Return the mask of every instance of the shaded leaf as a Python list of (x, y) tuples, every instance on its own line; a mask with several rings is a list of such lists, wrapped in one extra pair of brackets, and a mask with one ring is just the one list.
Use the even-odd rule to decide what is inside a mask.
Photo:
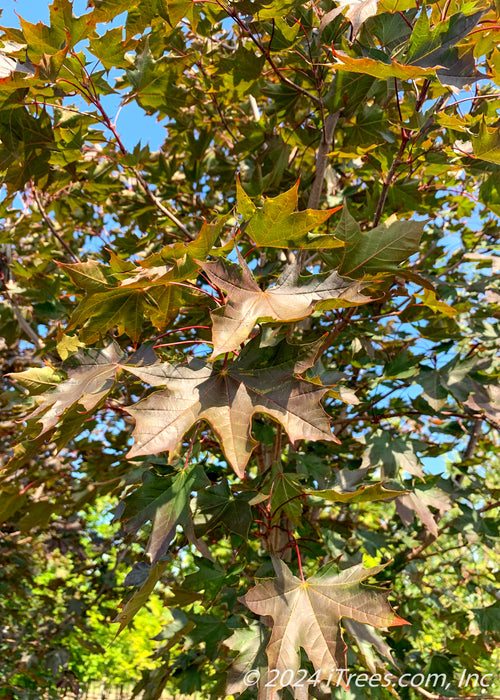
[(318, 345), (313, 344), (298, 346), (282, 341), (274, 346), (259, 346), (262, 338), (256, 337), (244, 348), (237, 360), (224, 367), (214, 367), (196, 359), (185, 365), (158, 364), (145, 368), (127, 366), (127, 370), (154, 386), (166, 386), (165, 390), (156, 393), (126, 409), (136, 421), (134, 435), (135, 443), (129, 453), (129, 457), (166, 451), (174, 452), (179, 446), (183, 436), (192, 425), (200, 420), (206, 420), (219, 436), (226, 458), (239, 476), (243, 476), (246, 465), (257, 443), (251, 435), (251, 422), (253, 414), (264, 413), (282, 423), (292, 442), (300, 439), (337, 441), (330, 429), (328, 418), (319, 402), (328, 389), (307, 382), (296, 376), (314, 363)]
[(396, 502), (396, 510), (403, 523), (407, 526), (413, 522), (415, 513), (417, 515), (429, 533), (437, 537), (439, 533), (437, 523), (428, 506), (436, 507), (441, 515), (452, 507), (451, 501), (447, 494), (440, 490), (427, 491), (420, 489), (415, 489), (413, 492), (401, 495)]
[(352, 39), (355, 38), (363, 23), (372, 16), (376, 15), (378, 7), (378, 0), (340, 0), (337, 7), (327, 12), (322, 18), (320, 26), (320, 32), (340, 14), (344, 14), (350, 21), (352, 26)]
[(196, 501), (196, 511), (194, 519), (195, 532), (200, 531), (204, 533), (210, 531), (220, 523), (224, 524), (229, 530), (246, 538), (252, 521), (251, 507), (248, 502), (250, 500), (248, 494), (232, 495), (227, 480), (199, 492)]
[(245, 674), (249, 671), (256, 669), (260, 672), (260, 677), (265, 680), (267, 671), (267, 658), (265, 649), (269, 641), (270, 631), (257, 621), (253, 621), (246, 627), (241, 627), (235, 630), (229, 638), (224, 640), (223, 644), (233, 651), (237, 652), (237, 656), (232, 662), (228, 670), (226, 690), (228, 695), (244, 692), (248, 687), (248, 683), (245, 683)]
[(193, 628), (186, 634), (186, 638), (191, 644), (196, 645), (205, 644), (207, 655), (213, 659), (217, 653), (219, 642), (227, 637), (229, 631), (223, 619), (215, 615), (209, 614), (199, 614), (191, 612), (186, 614), (187, 618), (193, 623)]
[(358, 622), (354, 620), (346, 618), (342, 623), (346, 631), (355, 641), (360, 651), (365, 662), (372, 674), (376, 673), (378, 667), (382, 666), (380, 658), (375, 655), (373, 648), (380, 654), (385, 657), (394, 664), (394, 660), (389, 646), (375, 628), (369, 626)]
[(449, 51), (475, 27), (485, 11), (481, 10), (469, 16), (459, 12), (440, 22), (432, 29), (428, 12), (421, 12), (413, 29), (406, 59), (407, 63), (427, 67), (446, 66), (446, 62), (449, 57)]
[(375, 275), (385, 271), (395, 273), (398, 269), (398, 265), (418, 250), (424, 226), (423, 222), (411, 221), (398, 221), (394, 215), (375, 228), (362, 233), (360, 227), (350, 214), (345, 205), (341, 217), (333, 236), (344, 243), (344, 249), (328, 253), (339, 266), (337, 271), (340, 275), (358, 278), (366, 274)]
[(399, 470), (407, 472), (412, 475), (423, 479), (424, 475), (420, 461), (416, 454), (411, 440), (401, 437), (393, 438), (388, 431), (377, 430), (370, 435), (367, 440), (367, 447), (363, 456), (362, 466), (381, 467), (383, 474), (386, 478), (394, 478)]
[(43, 396), (43, 402), (25, 419), (29, 419), (42, 414), (38, 421), (42, 426), (41, 435), (57, 424), (65, 412), (75, 404), (81, 404), (86, 412), (92, 410), (113, 388), (116, 375), (120, 368), (120, 360), (124, 359), (119, 347), (113, 341), (103, 350), (94, 350), (80, 351), (76, 357), (80, 367), (68, 372), (68, 379), (60, 384), (52, 391)]
[(185, 525), (190, 516), (189, 505), (192, 491), (206, 486), (210, 483), (200, 466), (194, 465), (178, 471), (171, 480), (149, 472), (145, 474), (142, 486), (125, 499), (125, 508), (122, 518), (128, 531), (135, 530), (149, 520), (154, 521), (148, 547), (153, 565), (165, 554), (171, 542), (175, 537), (177, 524)]
[(490, 385), (479, 389), (479, 387), (475, 388), (464, 403), (464, 405), (473, 410), (479, 412), (484, 413), (486, 417), (495, 423), (500, 425), (500, 388), (494, 385)]

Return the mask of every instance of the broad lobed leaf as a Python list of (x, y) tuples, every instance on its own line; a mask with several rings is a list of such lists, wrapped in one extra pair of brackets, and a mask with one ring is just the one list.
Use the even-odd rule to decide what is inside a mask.
[(272, 634), (266, 650), (270, 668), (280, 670), (279, 679), (287, 668), (295, 674), (300, 669), (300, 648), (304, 648), (320, 679), (326, 679), (337, 669), (346, 669), (346, 646), (342, 637), (340, 622), (343, 617), (379, 628), (407, 624), (392, 609), (387, 600), (387, 592), (379, 588), (361, 586), (362, 582), (381, 571), (385, 567), (381, 566), (365, 569), (361, 563), (334, 575), (331, 564), (326, 566), (309, 579), (302, 581), (293, 575), (285, 563), (273, 556), (276, 578), (259, 581), (241, 600), (257, 615), (273, 617)]
[(206, 420), (219, 436), (226, 458), (238, 475), (242, 477), (251, 454), (257, 444), (251, 433), (251, 421), (254, 414), (263, 413), (282, 423), (292, 443), (302, 439), (337, 441), (330, 429), (328, 418), (319, 402), (328, 389), (306, 382), (297, 375), (313, 364), (318, 348), (317, 343), (293, 347), (285, 339), (272, 346), (262, 346), (259, 335), (248, 343), (237, 359), (226, 366), (213, 366), (196, 359), (185, 365), (162, 363), (142, 368), (127, 365), (126, 369), (153, 386), (166, 386), (165, 390), (153, 394), (126, 409), (135, 420), (134, 445), (127, 456), (131, 457), (169, 451), (172, 456), (178, 449), (186, 432), (199, 420)]

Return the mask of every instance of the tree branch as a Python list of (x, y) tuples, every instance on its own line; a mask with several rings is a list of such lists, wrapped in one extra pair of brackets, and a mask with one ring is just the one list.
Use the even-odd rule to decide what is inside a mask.
[(37, 190), (32, 180), (31, 183), (31, 187), (36, 204), (44, 221), (51, 232), (64, 248), (73, 260), (79, 263), (81, 261), (77, 254), (73, 252), (69, 245), (64, 240), (55, 227), (51, 219), (48, 215), (42, 203)]
[(315, 171), (315, 175), (308, 202), (308, 208), (317, 209), (319, 206), (322, 190), (325, 173), (328, 162), (328, 153), (330, 149), (335, 129), (340, 115), (340, 110), (329, 114), (325, 121), (324, 128), (316, 159)]
[(389, 189), (396, 174), (398, 168), (401, 164), (403, 159), (403, 154), (409, 141), (409, 137), (406, 132), (403, 132), (401, 144), (397, 154), (393, 161), (383, 184), (382, 191), (377, 206), (373, 221), (373, 229), (379, 224), (383, 212)]

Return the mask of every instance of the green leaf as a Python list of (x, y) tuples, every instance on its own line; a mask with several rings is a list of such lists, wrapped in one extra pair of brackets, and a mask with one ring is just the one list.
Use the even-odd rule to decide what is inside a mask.
[(309, 209), (300, 212), (296, 211), (298, 203), (298, 188), (299, 182), (290, 190), (273, 198), (266, 199), (262, 208), (255, 208), (237, 181), (237, 212), (248, 220), (243, 230), (257, 246), (282, 247), (292, 248), (297, 247), (311, 248), (318, 247), (337, 247), (339, 243), (332, 238), (329, 246), (325, 235), (322, 240), (317, 246), (309, 243), (307, 237), (308, 232), (327, 220), (337, 209), (321, 211)]
[(177, 243), (166, 246), (159, 252), (144, 259), (140, 266), (147, 269), (166, 264), (170, 267), (164, 277), (158, 280), (158, 284), (176, 281), (181, 282), (196, 276), (200, 268), (200, 261), (206, 260), (209, 255), (216, 256), (227, 254), (232, 247), (232, 243), (213, 249), (216, 243), (220, 237), (231, 215), (226, 215), (217, 219), (211, 224), (204, 222), (196, 238), (188, 243)]
[(388, 659), (395, 665), (390, 646), (384, 640), (374, 628), (351, 619), (343, 619), (343, 625), (346, 631), (349, 635), (357, 644), (363, 660), (373, 674), (377, 674), (377, 668), (382, 668), (382, 659), (375, 654), (373, 648), (380, 654)]
[(154, 521), (148, 547), (153, 565), (164, 555), (175, 536), (177, 525), (185, 525), (190, 517), (189, 505), (192, 491), (202, 488), (210, 483), (200, 466), (196, 465), (177, 471), (170, 483), (170, 479), (146, 472), (142, 486), (125, 499), (125, 508), (122, 518), (125, 522), (127, 530), (135, 530), (149, 520)]
[(164, 4), (168, 21), (171, 27), (175, 27), (183, 17), (189, 16), (194, 6), (193, 0), (164, 0)]
[(168, 562), (156, 562), (151, 568), (148, 578), (137, 592), (123, 605), (121, 610), (112, 622), (120, 625), (119, 629), (115, 636), (116, 637), (122, 632), (124, 628), (128, 626), (138, 612), (146, 603), (166, 568)]
[(232, 495), (227, 480), (198, 492), (196, 502), (196, 512), (194, 518), (195, 534), (212, 531), (218, 524), (223, 523), (228, 530), (246, 538), (252, 521), (252, 514), (248, 494)]
[(359, 279), (365, 275), (376, 275), (382, 272), (388, 272), (397, 273), (400, 264), (419, 249), (419, 245), (425, 223), (414, 221), (400, 221), (393, 215), (379, 226), (363, 233), (357, 223), (350, 214), (346, 206), (344, 206), (341, 218), (334, 233), (335, 238), (344, 243), (344, 248), (331, 254), (334, 264), (338, 264), (338, 274)]
[(229, 696), (238, 693), (243, 693), (248, 687), (248, 683), (245, 683), (247, 672), (257, 670), (260, 674), (260, 678), (267, 679), (267, 660), (265, 649), (269, 641), (270, 631), (257, 621), (253, 621), (246, 627), (236, 629), (231, 636), (222, 643), (231, 650), (237, 652), (237, 656), (229, 667), (227, 679), (226, 692)]
[(438, 524), (429, 508), (431, 506), (438, 509), (440, 516), (451, 508), (451, 501), (447, 494), (438, 489), (430, 490), (416, 489), (412, 492), (401, 495), (396, 502), (396, 511), (403, 522), (406, 526), (412, 524), (415, 512), (428, 532), (432, 535), (437, 538), (439, 534)]
[(317, 499), (330, 502), (351, 503), (357, 503), (372, 502), (391, 499), (402, 495), (407, 492), (400, 490), (394, 490), (385, 488), (382, 481), (377, 483), (363, 486), (354, 491), (340, 492), (334, 489), (314, 490), (306, 491), (307, 495), (314, 501)]
[(142, 291), (132, 291), (126, 288), (113, 288), (103, 292), (93, 293), (85, 297), (75, 310), (68, 325), (67, 330), (73, 330), (80, 329), (79, 336), (82, 341), (89, 344), (95, 343), (105, 336), (108, 330), (117, 327), (119, 335), (127, 334), (135, 344), (139, 339), (142, 331), (144, 298)]
[(480, 124), (479, 134), (477, 136), (473, 135), (472, 140), (473, 148), (475, 157), (488, 162), (496, 164), (500, 164), (500, 128), (496, 127), (491, 129), (487, 128), (484, 118)]
[(53, 389), (62, 381), (62, 375), (51, 366), (45, 366), (40, 368), (33, 367), (21, 372), (8, 374), (11, 378), (22, 386), (29, 390), (31, 395), (37, 395), (43, 393), (48, 390)]
[(399, 62), (394, 59), (390, 59), (386, 62), (379, 61), (369, 57), (358, 58), (354, 58), (343, 52), (335, 50), (334, 55), (338, 62), (331, 64), (332, 69), (364, 74), (373, 76), (380, 79), (385, 79), (394, 78), (402, 80), (414, 80), (418, 78), (429, 78), (435, 74), (435, 68), (425, 68), (412, 65), (405, 65)]
[(384, 477), (388, 478), (392, 478), (396, 477), (398, 471), (405, 471), (414, 476), (424, 479), (424, 475), (420, 461), (416, 455), (413, 443), (409, 439), (401, 437), (393, 438), (388, 431), (377, 430), (370, 435), (367, 441), (367, 446), (363, 458), (362, 467), (368, 466), (373, 467), (381, 467)]
[[(280, 466), (275, 465), (272, 470), (271, 475), (271, 480), (261, 493), (267, 496), (271, 495), (271, 499), (270, 504), (273, 524), (281, 519), (281, 515), (285, 514), (294, 525), (298, 525), (301, 519), (305, 497), (305, 492), (297, 476), (282, 471)], [(263, 496), (258, 496), (259, 500)]]
[(95, 23), (108, 22), (127, 10), (136, 3), (129, 0), (88, 0), (88, 6), (94, 8), (91, 17)]
[(457, 44), (472, 31), (486, 11), (482, 9), (468, 16), (460, 12), (439, 23), (431, 31), (430, 20), (426, 11), (421, 12), (413, 29), (405, 62), (426, 68), (437, 68), (437, 75), (441, 83), (458, 89), (462, 89), (481, 78), (481, 74), (476, 71), (473, 51), (455, 48)]
[(76, 286), (88, 292), (101, 291), (107, 287), (113, 285), (115, 281), (108, 267), (92, 259), (84, 263), (58, 263), (59, 267), (64, 271)]
[(427, 289), (424, 292), (414, 295), (416, 298), (421, 300), (422, 304), (436, 313), (444, 315), (453, 318), (459, 314), (457, 310), (451, 306), (437, 298), (436, 293)]
[(186, 637), (190, 644), (198, 646), (202, 644), (205, 644), (207, 654), (211, 660), (215, 658), (218, 648), (219, 643), (228, 636), (229, 631), (223, 619), (213, 614), (199, 614), (192, 612), (186, 614), (188, 618), (193, 624), (192, 630), (187, 633)]
[(127, 98), (134, 98), (141, 107), (151, 114), (159, 110), (164, 110), (168, 108), (168, 95), (181, 75), (186, 66), (187, 60), (186, 56), (163, 56), (158, 59), (154, 58), (149, 45), (148, 35), (143, 43), (143, 51), (137, 55), (133, 68), (126, 69), (125, 76), (115, 83), (120, 88), (129, 83), (132, 89)]
[(104, 68), (108, 71), (114, 68), (126, 69), (130, 68), (130, 64), (125, 55), (132, 47), (130, 41), (123, 42), (123, 27), (116, 27), (107, 31), (101, 36), (91, 38), (89, 42), (89, 48), (92, 53), (102, 64)]
[(432, 30), (428, 13), (424, 11), (420, 13), (413, 30), (405, 62), (425, 67), (446, 67), (450, 55), (449, 51), (475, 27), (485, 11), (481, 10), (467, 16), (460, 12), (454, 14), (446, 20), (439, 22)]
[(211, 562), (203, 559), (200, 559), (195, 562), (198, 569), (195, 573), (189, 574), (184, 580), (183, 586), (189, 590), (200, 591), (205, 591), (205, 594), (213, 599), (220, 591), (223, 586), (229, 583), (226, 571), (216, 563)]

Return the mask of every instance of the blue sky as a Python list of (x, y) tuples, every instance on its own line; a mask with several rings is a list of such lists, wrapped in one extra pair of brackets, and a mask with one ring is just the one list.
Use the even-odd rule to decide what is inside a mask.
[[(117, 123), (118, 130), (126, 147), (131, 151), (139, 141), (143, 144), (149, 143), (151, 150), (157, 150), (163, 142), (165, 137), (165, 127), (157, 122), (155, 117), (150, 117), (139, 107), (134, 103), (124, 106), (120, 112)], [(20, 27), (18, 14), (29, 22), (35, 23), (40, 22), (48, 25), (50, 3), (42, 0), (4, 0), (1, 4), (2, 13), (0, 19), (0, 25), (7, 27)], [(120, 107), (120, 96), (108, 96), (102, 99), (109, 114), (114, 119)], [(87, 12), (87, 0), (73, 0), (74, 14), (79, 16)], [(123, 24), (123, 17), (119, 16), (107, 26), (101, 25), (101, 31), (106, 30), (115, 25)], [(111, 76), (116, 77), (119, 73), (115, 70)]]

